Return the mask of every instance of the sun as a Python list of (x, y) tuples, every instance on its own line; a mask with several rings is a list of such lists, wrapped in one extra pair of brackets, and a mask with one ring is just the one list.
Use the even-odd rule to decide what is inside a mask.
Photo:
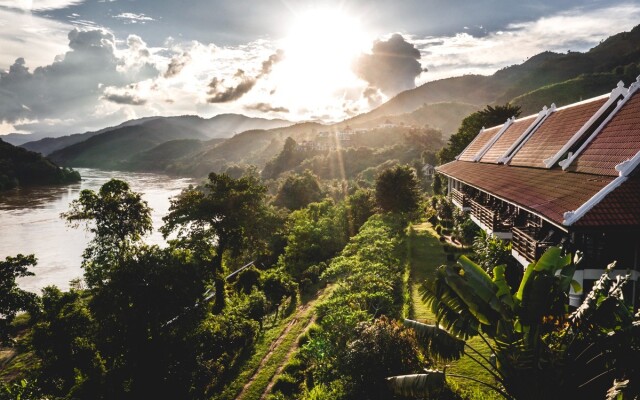
[[(323, 102), (341, 88), (352, 86), (358, 81), (351, 68), (355, 59), (369, 48), (372, 42), (371, 38), (363, 28), (359, 19), (339, 9), (313, 8), (301, 13), (297, 13), (287, 36), (282, 42), (285, 58), (281, 70), (279, 90), (283, 90), (296, 97), (307, 96), (305, 103)], [(307, 105), (313, 107), (312, 103)]]

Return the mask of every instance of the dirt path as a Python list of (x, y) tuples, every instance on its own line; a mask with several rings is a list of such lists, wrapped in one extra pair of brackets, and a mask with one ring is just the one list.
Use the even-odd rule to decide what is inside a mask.
[[(267, 396), (270, 392), (275, 383), (276, 378), (281, 374), (286, 364), (298, 347), (296, 342), (288, 351), (283, 361), (278, 368), (275, 373), (271, 378), (268, 384), (260, 398), (260, 400), (265, 400)], [(303, 333), (305, 333), (316, 320), (314, 315), (304, 328)]]
[[(269, 361), (282, 344), (282, 343), (288, 336), (290, 332), (299, 322), (307, 317), (308, 313), (313, 312), (313, 308), (318, 301), (325, 297), (328, 293), (327, 287), (319, 291), (315, 299), (306, 303), (298, 307), (295, 315), (275, 341), (272, 344), (268, 352), (260, 362), (255, 372), (243, 387), (242, 391), (237, 395), (236, 400), (244, 399), (248, 390), (261, 373), (263, 368)], [(273, 386), (276, 378), (282, 371), (286, 363), (297, 347), (297, 341), (294, 341), (283, 360), (276, 371), (270, 379), (268, 384), (260, 398), (264, 400)], [(315, 320), (315, 315), (307, 323), (302, 332), (305, 332)]]

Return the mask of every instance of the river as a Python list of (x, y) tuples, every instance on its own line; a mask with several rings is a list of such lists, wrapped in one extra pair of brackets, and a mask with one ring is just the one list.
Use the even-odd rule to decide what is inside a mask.
[(60, 213), (67, 211), (71, 201), (78, 198), (80, 191), (86, 189), (98, 190), (108, 179), (117, 178), (127, 181), (133, 190), (143, 194), (143, 198), (152, 209), (154, 232), (144, 240), (152, 244), (165, 244), (162, 236), (157, 230), (162, 224), (162, 217), (167, 214), (171, 198), (180, 193), (182, 189), (196, 182), (187, 178), (178, 178), (148, 173), (136, 173), (78, 168), (82, 178), (81, 183), (63, 186), (50, 186), (16, 189), (0, 193), (0, 259), (19, 254), (35, 254), (38, 261), (37, 266), (30, 269), (36, 275), (18, 279), (20, 288), (35, 292), (49, 285), (55, 285), (64, 290), (68, 289), (70, 280), (82, 277), (83, 272), (81, 266), (82, 252), (92, 236), (81, 227), (72, 229), (60, 217)]

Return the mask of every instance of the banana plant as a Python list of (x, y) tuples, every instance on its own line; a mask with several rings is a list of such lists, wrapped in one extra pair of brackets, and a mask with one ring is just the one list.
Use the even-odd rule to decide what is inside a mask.
[[(617, 377), (617, 389), (636, 390), (640, 384), (637, 379), (621, 385), (638, 372), (637, 360), (640, 355), (640, 314), (633, 315), (633, 310), (625, 304), (622, 288), (629, 279), (621, 276), (613, 280), (609, 275), (612, 265), (594, 286), (582, 305), (571, 314), (568, 308), (569, 289), (582, 290), (573, 278), (580, 255), (574, 259), (559, 248), (551, 247), (535, 262), (529, 265), (517, 290), (512, 290), (505, 279), (504, 266), (494, 267), (492, 276), (463, 255), (455, 266), (447, 265), (440, 267), (432, 278), (424, 282), (421, 289), (423, 300), (430, 306), (436, 317), (435, 326), (407, 320), (404, 324), (413, 328), (432, 359), (446, 362), (464, 355), (480, 365), (494, 377), (495, 382), (480, 382), (508, 399), (569, 398), (598, 395), (601, 399)], [(419, 375), (388, 380), (397, 393), (410, 392), (416, 394), (422, 388), (421, 396), (433, 396), (435, 379)], [(481, 338), (495, 357), (495, 361), (489, 360), (468, 344), (467, 339), (477, 336)], [(448, 374), (442, 371), (442, 376), (478, 380), (472, 377)], [(436, 369), (425, 374), (434, 376)]]

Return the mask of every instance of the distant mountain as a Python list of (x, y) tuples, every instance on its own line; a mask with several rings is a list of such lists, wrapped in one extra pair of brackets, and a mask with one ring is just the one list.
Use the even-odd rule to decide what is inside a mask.
[(207, 138), (226, 138), (243, 131), (254, 129), (268, 129), (291, 125), (293, 123), (286, 120), (255, 118), (237, 114), (221, 114), (208, 119), (195, 116), (160, 117), (151, 117), (127, 121), (117, 126), (102, 129), (98, 131), (53, 138), (46, 138), (30, 142), (23, 143), (21, 147), (47, 155), (61, 149), (86, 140), (94, 136), (126, 127), (135, 126), (145, 126), (149, 124), (164, 131), (171, 129), (179, 128), (185, 132), (184, 138), (191, 137), (198, 132)]
[[(425, 104), (447, 102), (472, 104), (481, 108), (488, 104), (503, 104), (507, 101), (522, 106), (524, 114), (534, 113), (553, 102), (560, 106), (610, 91), (619, 79), (626, 79), (627, 84), (637, 76), (640, 59), (640, 24), (628, 32), (624, 32), (610, 37), (587, 52), (569, 52), (565, 54), (544, 52), (532, 57), (522, 64), (507, 67), (489, 76), (468, 75), (429, 82), (418, 87), (401, 93), (376, 109), (355, 119), (373, 119), (389, 115), (396, 115), (412, 112)], [(568, 93), (555, 89), (548, 91), (541, 89), (573, 80), (563, 88), (571, 88)], [(550, 93), (559, 94), (558, 98), (551, 98)]]
[(0, 139), (0, 191), (10, 189), (17, 186), (23, 186), (68, 183), (80, 181), (80, 175), (75, 171), (59, 167), (46, 158), (39, 154), (12, 145)]
[(65, 136), (53, 137), (48, 136), (40, 139), (35, 139), (41, 135), (38, 133), (23, 136), (33, 136), (34, 140), (21, 143), (15, 144), (28, 150), (38, 152), (46, 156), (55, 151), (83, 141), (93, 136), (123, 127), (140, 125), (158, 118), (160, 117), (147, 117), (138, 119), (130, 120), (116, 126), (104, 128), (96, 131), (90, 131), (83, 133), (79, 133)]
[(457, 130), (461, 122), (465, 117), (474, 112), (479, 110), (480, 106), (464, 103), (433, 103), (431, 104), (424, 104), (412, 112), (397, 114), (385, 114), (378, 109), (372, 111), (347, 120), (337, 126), (343, 128), (348, 126), (354, 129), (372, 129), (384, 124), (424, 126), (427, 125), (433, 128), (440, 130), (446, 139)]

